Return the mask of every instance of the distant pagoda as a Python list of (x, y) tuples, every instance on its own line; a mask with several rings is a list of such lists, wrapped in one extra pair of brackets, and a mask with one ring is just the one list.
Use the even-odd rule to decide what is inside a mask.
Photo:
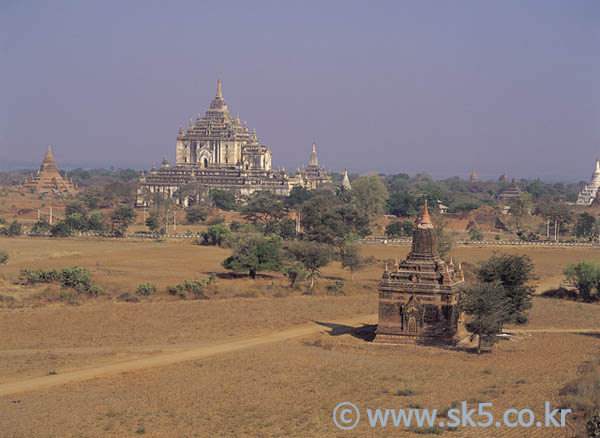
[(348, 174), (347, 170), (345, 170), (342, 182), (342, 187), (346, 190), (351, 190), (351, 185)]
[(517, 184), (514, 177), (511, 182), (504, 188), (498, 196), (498, 201), (505, 204), (509, 202), (514, 199), (519, 199), (521, 195), (521, 190)]
[(426, 202), (422, 216), (418, 219), (412, 241), (412, 249), (407, 258), (389, 270), (386, 264), (379, 287), (379, 320), (374, 341), (378, 343), (454, 343), (462, 332), (462, 324), (458, 308), (459, 287), (464, 284), (464, 277), (460, 264), (456, 270), (452, 260), (448, 264), (440, 257), (437, 250), (435, 228), (430, 218)]
[(50, 145), (44, 159), (36, 175), (31, 175), (26, 178), (25, 182), (22, 186), (22, 190), (34, 193), (68, 193), (72, 194), (76, 193), (77, 189), (76, 185), (69, 179), (64, 179), (59, 173)]
[(475, 170), (473, 170), (471, 175), (470, 178), (470, 182), (478, 182), (478, 178), (477, 174)]
[(584, 187), (579, 193), (578, 198), (576, 202), (577, 205), (591, 205), (597, 197), (600, 190), (600, 160), (596, 160), (595, 169), (591, 179), (591, 182)]

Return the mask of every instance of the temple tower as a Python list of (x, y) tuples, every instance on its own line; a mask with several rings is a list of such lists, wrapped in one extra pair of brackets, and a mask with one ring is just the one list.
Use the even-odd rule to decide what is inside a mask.
[(344, 176), (342, 182), (342, 187), (346, 190), (351, 190), (351, 184), (349, 179), (347, 170), (344, 171)]
[(459, 289), (464, 283), (464, 276), (461, 268), (456, 269), (453, 262), (448, 264), (438, 255), (435, 229), (429, 214), (426, 201), (423, 213), (416, 222), (411, 251), (405, 260), (398, 264), (390, 271), (385, 267), (379, 287), (379, 320), (374, 342), (383, 343), (454, 343), (462, 333), (463, 329), (458, 308)]
[(23, 190), (35, 193), (44, 193), (53, 192), (57, 193), (64, 192), (74, 194), (77, 189), (75, 185), (69, 179), (63, 178), (59, 172), (50, 145), (48, 149), (40, 168), (36, 175), (26, 179), (26, 180), (22, 187)]

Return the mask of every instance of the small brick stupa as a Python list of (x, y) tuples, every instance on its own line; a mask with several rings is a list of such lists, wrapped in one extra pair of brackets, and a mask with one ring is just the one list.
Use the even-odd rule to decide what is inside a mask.
[(74, 194), (78, 188), (74, 185), (70, 179), (66, 180), (60, 175), (53, 155), (49, 146), (45, 157), (37, 174), (26, 178), (26, 180), (22, 187), (24, 191), (27, 191), (33, 193), (69, 193)]
[(412, 242), (412, 249), (407, 258), (389, 270), (387, 264), (379, 288), (379, 320), (374, 341), (380, 343), (455, 343), (463, 332), (463, 327), (458, 308), (458, 290), (464, 283), (464, 276), (460, 265), (455, 269), (452, 259), (448, 264), (440, 257), (437, 250), (435, 229), (429, 215), (426, 201), (422, 216), (417, 220)]

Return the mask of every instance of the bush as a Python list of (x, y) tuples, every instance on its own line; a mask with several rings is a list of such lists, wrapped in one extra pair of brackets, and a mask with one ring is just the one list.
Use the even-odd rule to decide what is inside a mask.
[(478, 229), (474, 228), (473, 228), (469, 230), (470, 241), (482, 241), (484, 238), (483, 234)]
[(21, 224), (15, 220), (9, 225), (1, 228), (0, 231), (0, 235), (11, 237), (19, 236), (23, 234), (22, 228)]
[(214, 189), (210, 191), (209, 195), (214, 204), (216, 208), (227, 211), (235, 210), (237, 206), (235, 197), (232, 192), (218, 189)]
[(202, 221), (203, 222), (207, 219), (208, 215), (208, 214), (207, 210), (200, 208), (194, 208), (186, 211), (186, 220), (188, 224), (195, 224)]
[(385, 229), (385, 235), (389, 237), (401, 237), (412, 236), (414, 230), (414, 226), (412, 222), (407, 220), (399, 221), (393, 222), (387, 225)]
[(181, 298), (185, 299), (187, 296), (187, 292), (193, 293), (196, 298), (203, 299), (208, 299), (204, 292), (206, 285), (210, 283), (210, 280), (204, 280), (200, 281), (196, 280), (187, 280), (177, 285), (167, 287), (167, 293), (170, 295), (177, 295)]
[(65, 221), (59, 221), (53, 226), (52, 227), (50, 231), (50, 235), (53, 237), (68, 237), (72, 235), (72, 228), (70, 224)]
[(592, 293), (595, 287), (597, 292), (600, 292), (600, 266), (594, 262), (590, 261), (581, 261), (577, 263), (567, 265), (563, 272), (568, 283), (570, 283), (578, 292), (584, 301), (593, 301), (599, 295), (593, 296)]
[(326, 290), (332, 292), (339, 293), (343, 293), (344, 285), (344, 281), (340, 280), (337, 280), (325, 286)]
[(203, 241), (203, 245), (210, 245), (222, 247), (229, 246), (233, 236), (232, 235), (224, 224), (216, 224), (208, 227), (207, 231), (203, 231), (201, 234)]
[(0, 264), (6, 264), (8, 261), (9, 257), (7, 253), (5, 251), (1, 250), (0, 251)]
[(89, 271), (84, 268), (76, 266), (64, 268), (60, 273), (62, 287), (74, 289), (79, 292), (86, 292), (92, 295), (97, 295), (96, 291), (92, 291), (91, 275)]
[(91, 282), (91, 276), (90, 272), (83, 268), (78, 266), (71, 266), (58, 271), (55, 269), (42, 270), (44, 269), (35, 270), (26, 268), (21, 270), (19, 278), (27, 285), (31, 285), (37, 283), (46, 283), (61, 282), (62, 287), (69, 289), (73, 289), (79, 293), (84, 292), (91, 296), (97, 296), (102, 294), (103, 292), (100, 286)]
[(52, 228), (52, 225), (48, 222), (44, 220), (38, 220), (34, 225), (31, 230), (32, 234), (37, 236), (49, 233)]
[(20, 271), (20, 279), (29, 285), (37, 283), (50, 283), (59, 281), (61, 277), (59, 271), (53, 269), (45, 270), (41, 269), (37, 270), (25, 268)]
[(145, 283), (137, 286), (136, 291), (136, 293), (140, 295), (147, 296), (154, 294), (157, 290), (155, 285), (151, 283)]

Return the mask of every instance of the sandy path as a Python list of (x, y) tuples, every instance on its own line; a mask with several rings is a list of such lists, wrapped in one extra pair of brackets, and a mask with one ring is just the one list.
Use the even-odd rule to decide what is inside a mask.
[[(371, 324), (376, 322), (378, 315), (364, 315), (359, 317), (346, 320), (329, 322), (325, 325), (314, 323), (304, 326), (297, 327), (258, 337), (245, 339), (214, 345), (198, 347), (185, 350), (158, 354), (154, 356), (137, 359), (95, 367), (76, 370), (62, 374), (50, 375), (0, 384), (0, 397), (30, 391), (44, 389), (60, 385), (88, 380), (137, 370), (169, 365), (184, 361), (201, 359), (207, 357), (246, 349), (308, 335), (328, 330), (330, 325), (351, 326), (359, 324)], [(172, 344), (167, 348), (174, 348)]]

